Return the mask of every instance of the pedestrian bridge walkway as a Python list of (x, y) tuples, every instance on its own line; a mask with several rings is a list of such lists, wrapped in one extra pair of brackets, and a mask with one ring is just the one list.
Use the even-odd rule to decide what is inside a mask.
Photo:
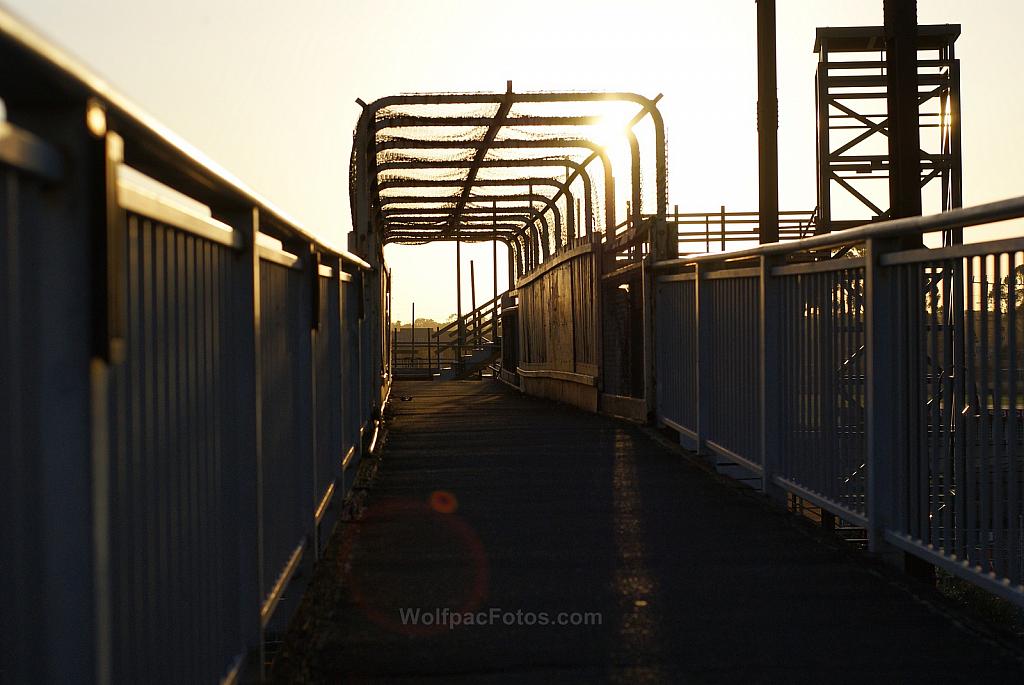
[[(791, 678), (814, 682), (1016, 682), (1023, 670), (1017, 658), (949, 618), (939, 595), (814, 534), (799, 518), (765, 502), (755, 491), (721, 477), (653, 432), (634, 425), (520, 394), (495, 381), (442, 383), (410, 382), (396, 384), (378, 473), (360, 519), (339, 525), (271, 675), (282, 681), (351, 682), (423, 678), (446, 682), (777, 682)], [(435, 614), (442, 623), (403, 623), (403, 609)], [(472, 611), (481, 625), (451, 625), (451, 614)], [(531, 616), (556, 622), (562, 616), (581, 625), (528, 625)]]
[[(351, 226), (307, 227), (219, 167), (17, 20), (0, 10), (0, 555), (5, 601), (0, 616), (0, 681), (43, 683), (251, 683), (273, 671), (284, 681), (394, 678), (670, 681), (776, 680), (793, 674), (809, 681), (1019, 681), (1019, 662), (943, 613), (940, 596), (911, 577), (942, 573), (1013, 612), (1024, 605), (1024, 236), (989, 225), (1024, 218), (1024, 196), (963, 208), (959, 190), (959, 63), (952, 53), (958, 25), (922, 27), (899, 37), (937, 54), (919, 64), (940, 131), (920, 153), (864, 156), (827, 137), (839, 99), (880, 104), (883, 86), (903, 109), (918, 110), (919, 94), (877, 80), (879, 26), (818, 29), (820, 152), (817, 211), (780, 212), (767, 181), (757, 215), (669, 211), (665, 128), (655, 96), (604, 92), (423, 93), (381, 98), (363, 106), (354, 132), (350, 171)], [(492, 292), (426, 340), (395, 335), (387, 244), (492, 242)], [(903, 189), (918, 167), (943, 195), (937, 215), (870, 203), (871, 219), (831, 215), (831, 186), (897, 163)], [(782, 503), (819, 510), (824, 526), (857, 531), (869, 554), (861, 555), (803, 525)], [(856, 139), (916, 132), (914, 116), (888, 126), (862, 114)], [(402, 370), (426, 377), (495, 376), (501, 380), (402, 383)], [(498, 245), (504, 243), (511, 289), (497, 293)], [(315, 237), (350, 228), (347, 250)], [(852, 61), (828, 61), (829, 44)], [(362, 501), (363, 518), (345, 518)]]

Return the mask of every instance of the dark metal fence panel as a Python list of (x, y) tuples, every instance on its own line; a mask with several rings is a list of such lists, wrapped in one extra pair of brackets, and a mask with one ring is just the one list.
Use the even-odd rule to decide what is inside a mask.
[[(368, 402), (359, 395), (359, 355), (345, 377), (329, 355), (356, 326), (326, 315), (314, 370), (310, 273), (255, 258), (254, 233), (260, 225), (304, 254), (312, 249), (357, 273), (371, 266), (354, 255), (329, 250), (272, 205), (161, 130), (86, 71), (3, 14), (0, 36), (0, 91), (6, 115), (0, 118), (0, 439), (0, 551), (14, 563), (0, 563), (0, 582), (9, 591), (0, 620), (0, 679), (18, 682), (199, 682), (259, 679), (267, 608), (259, 592), (279, 591), (280, 571), (314, 532), (315, 459), (336, 461), (344, 416), (369, 415)], [(342, 416), (341, 382), (355, 389), (353, 404)], [(382, 331), (370, 324), (363, 347), (377, 345)], [(326, 307), (339, 305), (338, 295), (327, 293)], [(313, 386), (314, 371), (325, 381)]]
[(703, 277), (701, 286), (709, 289), (709, 303), (711, 311), (701, 319), (700, 325), (709, 327), (709, 364), (706, 370), (710, 376), (707, 440), (712, 443), (711, 448), (719, 447), (753, 464), (759, 464), (761, 459), (760, 443), (759, 354), (759, 279), (755, 277)]
[[(762, 487), (771, 492), (787, 491), (866, 530), (870, 549), (907, 552), (1024, 606), (1024, 356), (1024, 238), (962, 244), (949, 240), (962, 227), (1024, 216), (1024, 197), (971, 208), (867, 226), (786, 245), (773, 244), (718, 256), (691, 257), (655, 265), (674, 274), (658, 278), (655, 328), (659, 341), (677, 339), (687, 314), (672, 287), (697, 275), (697, 353), (694, 362), (662, 342), (657, 354), (658, 415), (664, 420), (679, 410), (683, 366), (695, 369), (698, 388), (696, 446), (762, 473)], [(945, 231), (946, 247), (904, 248), (900, 239), (934, 230)], [(724, 268), (754, 258), (760, 267)]]
[(841, 508), (865, 517), (865, 413), (864, 268), (860, 267), (782, 276), (778, 278), (780, 293), (780, 355), (779, 359), (781, 439), (776, 475), (833, 503)]
[(237, 574), (237, 527), (244, 524), (235, 515), (232, 476), (237, 470), (228, 415), (235, 411), (237, 400), (232, 393), (232, 278), (236, 260), (232, 249), (135, 214), (128, 214), (125, 253), (128, 322), (124, 363), (111, 366), (110, 399), (111, 453), (108, 489), (111, 545), (112, 673), (116, 681), (186, 682), (227, 671), (240, 648), (238, 595), (233, 581)]
[(964, 258), (914, 262), (896, 266), (900, 315), (907, 323), (900, 346), (904, 375), (900, 380), (900, 419), (904, 429), (904, 450), (897, 474), (907, 498), (900, 500), (894, 523), (896, 532), (1010, 588), (1019, 588), (1024, 577), (1024, 499), (1021, 494), (1024, 469), (1024, 450), (1020, 369), (1024, 360), (1024, 324), (1020, 312), (1024, 303), (1024, 262), (1020, 251), (979, 250), (980, 254)]
[(269, 592), (304, 542), (313, 518), (313, 467), (310, 404), (312, 394), (310, 361), (309, 276), (302, 270), (263, 259), (260, 266), (260, 363), (262, 379), (262, 515), (261, 519), (264, 592)]
[[(66, 179), (44, 178), (0, 154), (0, 423), (0, 557), (0, 582), (6, 590), (0, 621), (0, 678), (12, 682), (52, 683), (73, 682), (93, 676), (95, 665), (92, 521), (90, 515), (92, 493), (89, 413), (91, 336), (89, 262), (89, 221), (80, 211), (86, 189), (69, 184)], [(62, 128), (70, 121), (57, 119)]]
[(657, 286), (655, 316), (655, 348), (657, 376), (657, 410), (659, 418), (677, 428), (696, 433), (697, 427), (697, 345), (696, 296), (693, 280), (660, 279)]

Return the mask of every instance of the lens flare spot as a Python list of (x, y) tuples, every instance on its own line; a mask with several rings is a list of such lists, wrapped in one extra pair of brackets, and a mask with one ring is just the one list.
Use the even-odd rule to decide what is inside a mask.
[(455, 512), (459, 506), (455, 497), (452, 493), (444, 491), (435, 491), (430, 495), (429, 504), (432, 509), (440, 513), (450, 514)]

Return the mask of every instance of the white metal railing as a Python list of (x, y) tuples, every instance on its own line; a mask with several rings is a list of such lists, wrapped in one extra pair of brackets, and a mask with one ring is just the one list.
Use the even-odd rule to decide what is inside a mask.
[(929, 216), (886, 221), (830, 234), (716, 254), (656, 263), (655, 350), (658, 420), (679, 430), (682, 442), (740, 465), (759, 476), (766, 492), (791, 492), (866, 530), (872, 550), (901, 549), (1024, 606), (1024, 351), (1024, 237), (923, 248), (918, 237), (1024, 217), (1024, 196)]
[(331, 248), (111, 92), (105, 85), (30, 34), (0, 9), (0, 88), (9, 120), (0, 122), (0, 309), (5, 332), (0, 343), (0, 507), (0, 548), (13, 563), (0, 564), (0, 581), (13, 591), (0, 620), (0, 680), (16, 682), (249, 682), (262, 677), (265, 638), (286, 624), (295, 602), (283, 602), (291, 578), (320, 555), (360, 459), (372, 449), (390, 379), (383, 344), (389, 276), (353, 254)]

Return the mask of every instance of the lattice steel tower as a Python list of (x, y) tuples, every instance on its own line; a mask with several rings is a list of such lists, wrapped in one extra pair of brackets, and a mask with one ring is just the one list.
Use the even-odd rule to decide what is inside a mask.
[[(817, 28), (815, 50), (820, 59), (816, 74), (818, 199), (816, 232), (822, 233), (889, 218), (888, 184), (890, 164), (887, 142), (888, 128), (886, 60), (884, 30), (882, 26)], [(924, 212), (928, 213), (962, 206), (959, 60), (955, 59), (954, 44), (960, 33), (960, 24), (924, 25), (918, 27), (918, 84), (921, 137), (921, 181)]]

